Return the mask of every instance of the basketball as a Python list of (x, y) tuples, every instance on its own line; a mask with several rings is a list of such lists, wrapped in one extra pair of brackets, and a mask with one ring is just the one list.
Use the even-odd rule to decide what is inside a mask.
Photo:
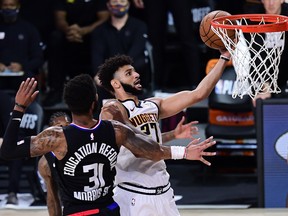
[[(215, 18), (232, 15), (231, 14), (225, 11), (220, 10), (216, 10), (209, 13), (203, 18), (200, 24), (199, 30), (200, 36), (203, 42), (209, 47), (213, 49), (223, 49), (226, 47), (225, 46), (222, 41), (213, 31), (211, 27), (211, 21)], [(235, 38), (235, 31), (233, 30), (229, 30), (227, 31), (230, 38)]]

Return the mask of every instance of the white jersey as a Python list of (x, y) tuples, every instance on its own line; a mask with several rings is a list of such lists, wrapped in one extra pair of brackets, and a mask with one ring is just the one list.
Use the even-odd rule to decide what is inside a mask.
[[(146, 187), (155, 187), (160, 186), (167, 185), (169, 181), (169, 175), (166, 169), (166, 164), (163, 160), (156, 162), (146, 159), (140, 158), (136, 158), (128, 149), (123, 146), (121, 146), (117, 161), (116, 168), (117, 173), (116, 178), (116, 184), (127, 182), (132, 183)], [(132, 124), (137, 128), (146, 134), (150, 136), (162, 146), (162, 137), (160, 128), (158, 120), (159, 120), (159, 108), (154, 102), (145, 100), (141, 100), (137, 106), (134, 101), (129, 99), (130, 100), (120, 101), (127, 109), (129, 119)]]

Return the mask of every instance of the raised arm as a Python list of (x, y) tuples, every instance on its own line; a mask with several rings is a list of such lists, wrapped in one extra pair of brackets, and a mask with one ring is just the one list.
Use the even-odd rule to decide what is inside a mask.
[(61, 151), (58, 151), (62, 144), (66, 144), (62, 128), (60, 127), (52, 127), (48, 128), (36, 136), (27, 137), (19, 141), (17, 135), (19, 131), (21, 121), (23, 116), (26, 109), (35, 99), (38, 93), (35, 89), (36, 89), (37, 83), (34, 78), (27, 78), (26, 81), (23, 81), (20, 86), (15, 98), (15, 105), (3, 138), (3, 143), (0, 150), (0, 155), (5, 159), (17, 159), (22, 158), (39, 156), (51, 151), (57, 151), (57, 156), (58, 160), (64, 157)]
[[(219, 59), (216, 65), (211, 71), (199, 84), (195, 90), (189, 91), (182, 91), (162, 99), (158, 98), (153, 98), (149, 99), (152, 100), (158, 104), (160, 111), (159, 115), (160, 119), (166, 118), (172, 116), (197, 103), (207, 98), (210, 94), (219, 80), (228, 62), (222, 59)], [(227, 51), (221, 51), (221, 54), (227, 56), (225, 57), (230, 58), (230, 53)]]

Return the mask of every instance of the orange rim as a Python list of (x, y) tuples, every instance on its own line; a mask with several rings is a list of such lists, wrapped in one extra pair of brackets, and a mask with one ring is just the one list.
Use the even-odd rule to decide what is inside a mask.
[[(232, 29), (241, 29), (243, 32), (248, 33), (254, 32), (259, 33), (271, 32), (288, 31), (288, 17), (286, 16), (281, 15), (265, 14), (241, 14), (239, 15), (234, 15), (226, 16), (215, 18), (211, 21), (211, 25), (215, 28)], [(260, 22), (264, 19), (265, 24), (260, 23), (257, 25), (235, 25), (227, 23), (223, 24), (220, 23), (228, 20), (233, 21), (240, 20), (242, 19), (247, 19), (245, 20), (256, 22), (256, 21)]]

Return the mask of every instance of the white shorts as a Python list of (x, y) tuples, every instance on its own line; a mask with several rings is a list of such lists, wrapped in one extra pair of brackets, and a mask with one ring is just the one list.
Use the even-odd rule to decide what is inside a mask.
[(174, 192), (172, 188), (171, 188), (166, 192), (162, 194), (158, 195), (145, 195), (128, 191), (115, 186), (114, 191), (114, 199), (120, 207), (120, 215), (123, 216), (181, 216), (177, 208), (174, 198)]

